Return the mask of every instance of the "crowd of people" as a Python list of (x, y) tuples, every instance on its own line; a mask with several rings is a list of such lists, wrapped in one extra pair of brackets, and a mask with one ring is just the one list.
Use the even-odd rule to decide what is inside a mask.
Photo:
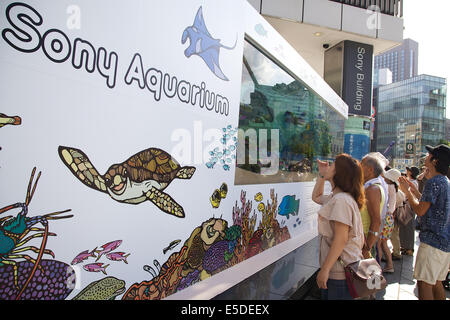
[[(320, 269), (316, 281), (324, 300), (352, 299), (346, 278), (344, 266), (360, 260), (375, 258), (380, 266), (384, 263), (383, 273), (394, 273), (393, 260), (400, 259), (402, 255), (414, 255), (415, 231), (418, 229), (420, 242), (414, 267), (414, 277), (417, 281), (419, 300), (445, 300), (446, 296), (443, 283), (448, 277), (450, 264), (450, 185), (448, 176), (450, 163), (450, 148), (446, 145), (439, 145), (435, 147), (426, 146), (428, 153), (422, 171), (416, 167), (406, 167), (406, 175), (388, 166), (388, 160), (380, 153), (369, 153), (359, 161), (346, 154), (339, 154), (332, 164), (318, 160), (319, 173), (312, 195), (312, 200), (322, 206), (318, 213), (318, 229), (320, 237)], [(332, 194), (324, 194), (326, 180), (330, 183), (332, 188)], [(388, 240), (392, 245), (392, 253), (389, 247)]]

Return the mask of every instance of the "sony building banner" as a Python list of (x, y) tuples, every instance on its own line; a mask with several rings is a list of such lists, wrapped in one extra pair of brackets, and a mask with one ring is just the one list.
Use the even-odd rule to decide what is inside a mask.
[[(255, 185), (234, 185), (245, 29), (249, 24), (254, 43), (265, 41), (267, 31), (284, 48), (278, 55), (298, 67), (306, 64), (284, 40), (273, 36), (277, 32), (244, 1), (191, 0), (187, 1), (134, 0), (60, 1), (40, 0), (21, 2), (8, 0), (0, 2), (0, 283), (0, 299), (95, 300), (119, 299), (128, 300), (160, 299), (186, 292), (192, 286), (207, 283), (206, 293), (211, 288), (222, 288), (206, 298), (221, 292), (278, 259), (277, 255), (267, 255), (262, 259), (248, 259), (269, 252), (272, 247), (282, 248), (286, 254), (317, 235), (317, 206), (310, 200), (314, 181)], [(347, 108), (315, 73), (308, 71), (311, 85), (330, 95), (343, 115)]]
[(325, 53), (324, 60), (324, 78), (327, 82), (342, 98), (348, 106), (348, 115), (371, 116), (372, 102), (372, 77), (373, 55), (373, 46), (371, 45), (345, 40), (328, 49)]
[(373, 46), (361, 43), (346, 40), (344, 43), (344, 59), (343, 72), (344, 76), (343, 83), (343, 93), (342, 97), (349, 107), (349, 114), (363, 116), (371, 116), (372, 96), (372, 76), (373, 54)]

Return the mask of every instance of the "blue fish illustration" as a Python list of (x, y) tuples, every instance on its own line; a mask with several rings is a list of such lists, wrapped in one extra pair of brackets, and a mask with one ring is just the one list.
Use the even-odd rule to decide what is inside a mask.
[(186, 28), (183, 33), (182, 38), (182, 45), (189, 39), (190, 41), (189, 47), (184, 52), (185, 56), (188, 58), (193, 55), (197, 55), (201, 57), (213, 73), (219, 78), (226, 81), (229, 80), (222, 71), (219, 65), (219, 54), (220, 48), (223, 48), (231, 50), (235, 48), (236, 42), (233, 47), (228, 47), (221, 44), (219, 39), (214, 39), (208, 31), (205, 24), (202, 11), (202, 7), (200, 7), (196, 15), (193, 25)]
[(298, 215), (300, 199), (296, 200), (294, 195), (287, 195), (289, 196), (284, 196), (279, 206), (278, 210), (278, 214), (283, 216), (287, 216), (288, 220), (290, 215), (294, 216)]

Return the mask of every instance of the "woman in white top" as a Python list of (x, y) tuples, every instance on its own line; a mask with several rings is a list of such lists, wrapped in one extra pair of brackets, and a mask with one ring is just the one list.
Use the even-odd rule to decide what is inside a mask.
[[(330, 166), (325, 162), (318, 160), (319, 176), (316, 181), (312, 196), (313, 201), (322, 205), (318, 213), (318, 229), (320, 237), (320, 264), (321, 268), (316, 280), (318, 286), (322, 291), (322, 300), (352, 299), (346, 282), (344, 269), (339, 260), (341, 259), (345, 265), (358, 261), (363, 259), (362, 250), (364, 243), (363, 227), (359, 210), (364, 205), (363, 173), (359, 162), (346, 154), (337, 155), (335, 162)], [(332, 187), (332, 195), (323, 195), (325, 181), (329, 181)]]

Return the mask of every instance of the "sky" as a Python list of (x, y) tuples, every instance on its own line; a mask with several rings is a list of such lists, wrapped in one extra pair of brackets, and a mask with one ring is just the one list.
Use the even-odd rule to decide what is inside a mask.
[[(419, 43), (419, 74), (427, 74), (447, 78), (448, 86), (450, 78), (450, 0), (404, 0), (404, 38), (411, 38)], [(450, 99), (447, 97), (447, 118), (450, 118)]]

